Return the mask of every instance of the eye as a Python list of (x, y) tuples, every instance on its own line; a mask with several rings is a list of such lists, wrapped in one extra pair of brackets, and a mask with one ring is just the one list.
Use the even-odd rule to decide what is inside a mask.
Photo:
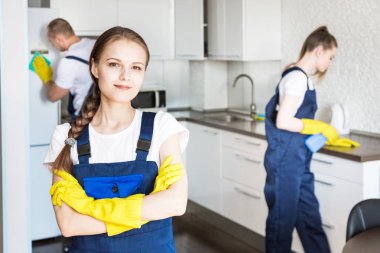
[(132, 66), (133, 71), (134, 70), (138, 70), (138, 71), (142, 70), (142, 67), (138, 66)]
[(120, 64), (116, 62), (110, 62), (108, 65), (111, 67), (119, 68), (120, 66)]

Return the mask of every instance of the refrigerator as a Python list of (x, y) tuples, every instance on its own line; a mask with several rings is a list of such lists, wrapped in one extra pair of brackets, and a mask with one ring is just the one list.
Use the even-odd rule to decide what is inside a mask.
[[(60, 121), (60, 102), (50, 102), (46, 97), (46, 92), (40, 79), (34, 72), (29, 71), (29, 108), (30, 164), (30, 201), (31, 213), (31, 234), (32, 240), (40, 240), (55, 237), (61, 234), (57, 225), (49, 193), (52, 180), (52, 175), (48, 168), (43, 165), (43, 161), (47, 153), (52, 135), (55, 128)], [(53, 19), (58, 17), (58, 10), (47, 8), (28, 8), (28, 48), (29, 60), (31, 60), (35, 51), (38, 51), (51, 61), (53, 68), (55, 67), (59, 58), (59, 52), (48, 42), (46, 26)]]

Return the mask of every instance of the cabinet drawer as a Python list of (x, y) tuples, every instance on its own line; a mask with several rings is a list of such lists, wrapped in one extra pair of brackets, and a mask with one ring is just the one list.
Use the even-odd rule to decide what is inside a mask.
[(321, 174), (315, 173), (315, 192), (317, 197), (320, 204), (320, 211), (322, 216), (326, 216), (334, 218), (334, 220), (338, 220), (343, 223), (347, 222), (348, 216), (350, 211), (354, 205), (363, 199), (363, 193), (362, 188), (360, 184), (351, 182), (344, 180)]
[(343, 249), (345, 243), (346, 227), (346, 222), (348, 221), (343, 222), (337, 221), (335, 219), (328, 216), (323, 216), (322, 214), (322, 225), (327, 237), (330, 246), (331, 252), (332, 253), (341, 253)]
[(226, 179), (222, 179), (222, 215), (262, 235), (265, 235), (265, 224), (267, 213), (267, 209), (265, 201), (263, 192), (251, 189), (246, 187), (242, 185)]
[(256, 138), (246, 136), (229, 132), (222, 132), (222, 142), (223, 146), (226, 146), (234, 148), (245, 152), (251, 154), (255, 155), (264, 156), (266, 148), (267, 148), (267, 142), (263, 140)]
[(263, 164), (263, 156), (258, 156), (250, 154), (227, 147), (223, 146), (222, 149), (222, 177), (226, 178), (241, 184), (257, 190), (262, 191), (264, 186), (266, 173)]
[(324, 174), (354, 182), (362, 184), (363, 180), (363, 175), (362, 171), (364, 166), (360, 163), (338, 158), (326, 155), (320, 154), (314, 154), (312, 159), (311, 166), (311, 170), (314, 172)]

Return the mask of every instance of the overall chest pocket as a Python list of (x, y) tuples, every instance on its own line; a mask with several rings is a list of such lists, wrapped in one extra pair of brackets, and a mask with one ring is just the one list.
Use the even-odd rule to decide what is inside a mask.
[(135, 192), (142, 183), (143, 179), (143, 174), (132, 174), (127, 176), (105, 177), (91, 177), (83, 178), (84, 188), (87, 195), (96, 199), (111, 198), (123, 198), (127, 197)]

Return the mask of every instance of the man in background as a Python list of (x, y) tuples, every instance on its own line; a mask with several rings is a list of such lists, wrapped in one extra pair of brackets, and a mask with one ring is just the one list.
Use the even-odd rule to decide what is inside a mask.
[(53, 79), (53, 71), (50, 66), (46, 63), (42, 56), (37, 56), (34, 61), (33, 64), (37, 74), (45, 85), (46, 89), (46, 94), (49, 101), (54, 102), (63, 98), (67, 95), (69, 95), (68, 104), (68, 111), (70, 114), (72, 119), (75, 119), (79, 112), (85, 99), (91, 88), (92, 84), (88, 63), (89, 59), (95, 40), (84, 38), (80, 38), (75, 34), (73, 29), (67, 21), (61, 18), (58, 18), (51, 21), (47, 27), (49, 40), (55, 48), (62, 52), (65, 52), (65, 57), (60, 60), (55, 71), (55, 79)]

